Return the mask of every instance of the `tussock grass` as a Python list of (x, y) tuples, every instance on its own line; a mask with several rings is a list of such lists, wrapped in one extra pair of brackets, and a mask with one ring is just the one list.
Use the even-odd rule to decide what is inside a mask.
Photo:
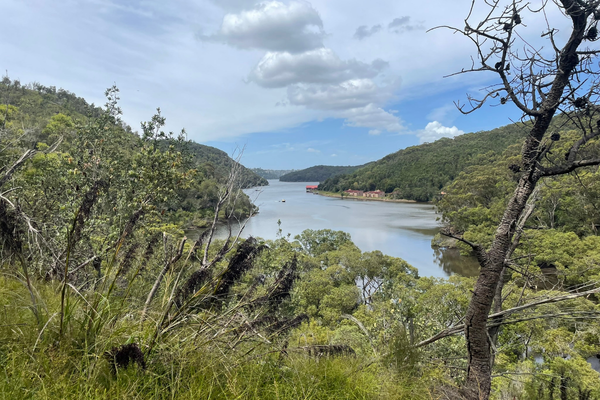
[(103, 325), (92, 342), (87, 339), (81, 324), (86, 321), (86, 303), (72, 294), (62, 338), (59, 342), (60, 323), (57, 314), (60, 309), (60, 285), (56, 283), (37, 282), (34, 289), (40, 305), (42, 327), (40, 328), (30, 307), (29, 293), (25, 285), (12, 277), (2, 276), (0, 282), (0, 398), (8, 400), (49, 399), (82, 400), (124, 399), (181, 400), (204, 399), (304, 399), (309, 400), (332, 399), (429, 399), (430, 379), (426, 376), (402, 376), (367, 355), (328, 357), (314, 357), (292, 348), (285, 354), (271, 348), (262, 348), (245, 355), (252, 347), (248, 346), (233, 351), (224, 343), (217, 340), (197, 343), (184, 334), (172, 336), (163, 341), (155, 348), (145, 370), (136, 364), (113, 371), (105, 353), (117, 345), (135, 342), (151, 334), (154, 323), (151, 318), (147, 324), (140, 326), (138, 318), (127, 312), (127, 305), (113, 300), (114, 305), (103, 303)]

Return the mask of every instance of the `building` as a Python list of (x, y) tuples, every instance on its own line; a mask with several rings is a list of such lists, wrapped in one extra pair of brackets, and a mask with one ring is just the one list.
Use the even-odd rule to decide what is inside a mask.
[(382, 198), (385, 197), (385, 192), (384, 192), (380, 190), (375, 190), (377, 191), (371, 191), (363, 193), (364, 197), (378, 198)]
[(346, 190), (345, 193), (350, 196), (354, 196), (359, 197), (360, 195), (360, 197), (364, 196), (364, 192), (360, 190)]
[(318, 185), (307, 185), (306, 188), (306, 192), (309, 193), (313, 193), (318, 189)]

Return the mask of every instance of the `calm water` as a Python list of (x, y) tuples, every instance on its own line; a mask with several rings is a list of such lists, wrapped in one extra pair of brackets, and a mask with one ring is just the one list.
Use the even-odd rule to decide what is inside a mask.
[(253, 236), (269, 239), (276, 239), (279, 219), (283, 235), (291, 234), (292, 238), (306, 229), (324, 229), (341, 230), (350, 234), (354, 243), (363, 251), (379, 250), (385, 254), (402, 258), (418, 269), (421, 276), (445, 277), (455, 273), (466, 276), (471, 276), (477, 272), (478, 267), (475, 259), (462, 257), (455, 251), (439, 251), (431, 248), (431, 240), (439, 229), (433, 205), (408, 203), (387, 203), (374, 201), (344, 200), (305, 193), (305, 186), (313, 183), (288, 183), (270, 179), (268, 187), (249, 189), (245, 191), (259, 208), (259, 214), (249, 220), (243, 234), (244, 237)]

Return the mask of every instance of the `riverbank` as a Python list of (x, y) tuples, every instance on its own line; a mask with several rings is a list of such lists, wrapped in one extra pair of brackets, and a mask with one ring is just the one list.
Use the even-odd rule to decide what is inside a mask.
[(313, 193), (318, 195), (346, 200), (372, 201), (384, 202), (395, 203), (404, 203), (427, 204), (434, 204), (431, 202), (418, 202), (414, 200), (402, 199), (377, 198), (368, 197), (348, 196), (349, 195), (342, 196), (343, 192), (341, 193), (322, 191), (314, 191)]

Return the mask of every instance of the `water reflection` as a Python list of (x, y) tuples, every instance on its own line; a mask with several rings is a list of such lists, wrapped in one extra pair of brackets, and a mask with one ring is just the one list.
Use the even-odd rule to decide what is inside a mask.
[(479, 271), (479, 264), (475, 257), (467, 257), (460, 255), (460, 251), (457, 249), (442, 249), (434, 248), (433, 250), (436, 263), (448, 274), (457, 274), (463, 276), (477, 276)]
[(439, 229), (436, 213), (432, 205), (411, 203), (395, 203), (332, 198), (306, 193), (305, 186), (312, 183), (290, 183), (271, 180), (270, 185), (260, 190), (250, 189), (246, 191), (260, 208), (259, 214), (248, 221), (243, 237), (254, 236), (269, 239), (276, 239), (279, 227), (277, 223), (280, 219), (283, 236), (289, 233), (292, 238), (306, 229), (324, 229), (341, 230), (349, 233), (354, 243), (363, 251), (379, 250), (385, 254), (402, 258), (418, 269), (421, 276), (447, 277), (452, 274), (471, 276), (477, 273), (478, 267), (474, 259), (460, 256), (456, 250), (432, 250), (430, 241)]

